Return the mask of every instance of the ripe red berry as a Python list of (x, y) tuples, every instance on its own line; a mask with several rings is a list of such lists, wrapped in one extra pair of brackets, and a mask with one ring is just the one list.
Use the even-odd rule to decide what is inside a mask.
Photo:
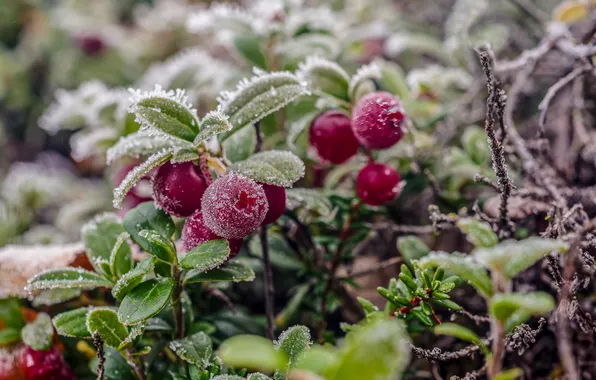
[(201, 199), (208, 185), (206, 178), (197, 166), (190, 162), (174, 164), (168, 162), (159, 167), (153, 181), (153, 196), (156, 204), (161, 208), (170, 214), (181, 217), (187, 217), (201, 207)]
[(21, 370), (18, 361), (24, 348), (20, 345), (14, 348), (4, 347), (0, 348), (0, 380), (24, 380), (24, 375)]
[(237, 174), (229, 174), (219, 178), (208, 187), (202, 199), (202, 211), (205, 224), (216, 234), (228, 239), (241, 239), (257, 229), (264, 220), (268, 210), (267, 199), (263, 187), (251, 179)]
[(358, 196), (365, 204), (372, 205), (382, 205), (396, 198), (401, 191), (400, 181), (402, 180), (396, 170), (385, 164), (381, 163), (368, 163), (359, 173), (356, 180), (356, 191)]
[[(183, 228), (181, 238), (185, 251), (188, 252), (200, 244), (210, 240), (223, 239), (214, 233), (205, 225), (201, 210), (196, 210), (191, 216), (187, 218)], [(230, 248), (230, 254), (229, 259), (237, 256), (242, 246), (242, 239), (230, 239), (228, 241)]]
[(101, 53), (105, 50), (106, 46), (104, 42), (100, 37), (92, 35), (84, 35), (83, 36), (79, 36), (76, 40), (79, 47), (84, 53), (90, 56), (93, 56)]
[(270, 224), (274, 222), (282, 215), (285, 210), (286, 202), (286, 192), (284, 187), (260, 183), (263, 188), (268, 204), (268, 211), (261, 225), (266, 225)]
[(64, 361), (60, 352), (54, 345), (47, 351), (39, 351), (35, 350), (30, 347), (26, 347), (22, 353), (20, 359), (21, 368), (25, 376), (25, 380), (74, 380), (75, 376)]
[(312, 123), (309, 132), (309, 143), (313, 148), (317, 156), (323, 160), (335, 164), (341, 164), (356, 154), (360, 146), (359, 142), (354, 135), (349, 117), (339, 111), (333, 110), (329, 110), (318, 116)]
[(361, 144), (371, 149), (385, 149), (390, 147), (400, 140), (404, 135), (406, 128), (405, 122), (406, 118), (405, 113), (399, 101), (391, 94), (387, 92), (373, 92), (365, 96), (359, 100), (353, 109), (352, 114), (352, 124), (355, 136)]

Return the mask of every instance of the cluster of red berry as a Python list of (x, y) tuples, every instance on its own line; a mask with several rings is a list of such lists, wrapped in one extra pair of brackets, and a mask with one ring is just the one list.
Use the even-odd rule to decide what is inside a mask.
[[(385, 92), (373, 92), (361, 98), (353, 108), (351, 118), (343, 112), (336, 110), (330, 110), (323, 113), (314, 120), (309, 131), (309, 143), (323, 161), (335, 164), (342, 164), (355, 155), (361, 146), (368, 150), (377, 150), (386, 149), (392, 146), (402, 138), (406, 129), (406, 117), (400, 102), (392, 94)], [(358, 174), (355, 185), (357, 194), (363, 203), (370, 205), (382, 205), (394, 199), (399, 195), (401, 178), (395, 169), (385, 164), (376, 162), (372, 159)]]
[(59, 349), (55, 345), (46, 351), (39, 351), (27, 346), (19, 346), (10, 350), (4, 349), (0, 349), (0, 380), (74, 380), (75, 376), (64, 360)]

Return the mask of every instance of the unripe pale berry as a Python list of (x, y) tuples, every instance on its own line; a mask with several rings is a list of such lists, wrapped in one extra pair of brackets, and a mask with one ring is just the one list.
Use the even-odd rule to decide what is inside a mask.
[(228, 239), (241, 239), (257, 229), (264, 220), (268, 210), (267, 199), (263, 187), (251, 179), (238, 174), (229, 174), (219, 178), (211, 184), (205, 192), (202, 201), (202, 211), (205, 224), (216, 234)]
[[(205, 225), (201, 210), (196, 210), (191, 216), (186, 219), (182, 232), (181, 238), (185, 251), (188, 252), (200, 244), (212, 240), (223, 239), (214, 233)], [(228, 241), (230, 248), (230, 254), (229, 259), (235, 257), (239, 252), (242, 246), (242, 239), (232, 239)]]
[(268, 211), (263, 222), (262, 221), (261, 225), (266, 225), (270, 224), (274, 222), (284, 213), (286, 204), (286, 191), (284, 187), (260, 183), (262, 186), (266, 196), (268, 204)]
[(366, 204), (375, 206), (384, 204), (396, 198), (402, 190), (400, 184), (401, 178), (395, 169), (383, 163), (368, 163), (359, 173), (356, 180), (356, 191), (359, 198)]
[(359, 100), (353, 109), (352, 114), (352, 125), (355, 136), (361, 144), (370, 149), (385, 149), (390, 147), (399, 141), (404, 135), (406, 128), (406, 118), (405, 113), (399, 101), (391, 94), (387, 92), (374, 92), (364, 96)]
[(74, 380), (75, 376), (64, 361), (60, 352), (56, 346), (52, 346), (48, 351), (39, 351), (35, 350), (30, 347), (26, 347), (21, 354), (20, 361), (22, 371), (26, 380)]
[(187, 217), (201, 207), (201, 199), (208, 185), (206, 178), (202, 173), (199, 167), (190, 162), (174, 164), (168, 162), (159, 167), (153, 181), (153, 196), (156, 204), (161, 208), (170, 214), (181, 217)]
[(350, 118), (341, 112), (334, 110), (329, 110), (318, 116), (313, 121), (309, 130), (309, 143), (314, 149), (317, 156), (326, 162), (336, 164), (340, 164), (346, 161), (357, 153), (360, 145), (354, 134), (351, 124)]

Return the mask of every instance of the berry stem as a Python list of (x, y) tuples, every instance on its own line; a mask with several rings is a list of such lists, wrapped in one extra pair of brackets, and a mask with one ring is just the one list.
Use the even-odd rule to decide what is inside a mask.
[(184, 337), (184, 318), (182, 306), (181, 302), (181, 298), (183, 289), (181, 282), (181, 269), (177, 264), (172, 266), (172, 277), (175, 282), (175, 286), (174, 293), (172, 297), (172, 306), (173, 310), (176, 329), (176, 336), (179, 340)]
[(274, 308), (273, 301), (274, 287), (272, 275), (272, 270), (269, 258), (269, 254), (267, 236), (267, 226), (260, 226), (260, 239), (263, 256), (264, 274), (264, 281), (265, 285), (264, 287), (265, 309), (267, 320), (267, 337), (272, 340), (275, 339), (274, 331), (275, 327), (274, 322)]

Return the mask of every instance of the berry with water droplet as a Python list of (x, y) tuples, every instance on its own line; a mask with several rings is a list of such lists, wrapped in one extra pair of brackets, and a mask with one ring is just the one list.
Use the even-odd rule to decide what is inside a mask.
[[(212, 240), (222, 239), (223, 238), (214, 233), (205, 225), (201, 210), (196, 210), (191, 216), (187, 218), (183, 228), (181, 238), (185, 251), (187, 252), (204, 242)], [(230, 256), (227, 258), (230, 259), (237, 256), (242, 246), (242, 239), (230, 239), (228, 241), (230, 248)]]
[(272, 223), (276, 221), (284, 213), (286, 204), (286, 192), (284, 187), (260, 183), (263, 188), (268, 204), (268, 210), (264, 220), (260, 225), (267, 225)]
[(201, 171), (199, 167), (190, 162), (174, 164), (167, 162), (159, 167), (153, 181), (153, 195), (156, 205), (170, 214), (180, 217), (187, 217), (201, 207), (201, 199), (208, 185), (207, 180)]
[(356, 154), (360, 146), (360, 144), (354, 135), (349, 117), (341, 112), (334, 110), (329, 110), (318, 116), (313, 121), (309, 130), (309, 143), (314, 149), (316, 155), (325, 161), (335, 164), (341, 164)]
[(27, 346), (21, 354), (20, 359), (21, 369), (25, 376), (25, 380), (74, 380), (75, 376), (64, 361), (62, 355), (56, 346), (52, 346), (48, 351), (39, 351)]
[(360, 143), (370, 149), (385, 149), (390, 147), (399, 141), (403, 136), (406, 130), (406, 115), (398, 99), (388, 92), (373, 92), (361, 98), (354, 107), (352, 113), (352, 125), (354, 133)]
[(237, 174), (229, 174), (219, 178), (208, 187), (202, 199), (202, 212), (205, 223), (214, 233), (228, 239), (241, 239), (257, 229), (264, 220), (268, 210), (267, 199), (263, 187), (251, 179)]
[(356, 180), (356, 191), (358, 196), (365, 204), (377, 206), (384, 204), (396, 198), (401, 191), (401, 179), (396, 170), (385, 164), (381, 163), (368, 163), (359, 173)]

